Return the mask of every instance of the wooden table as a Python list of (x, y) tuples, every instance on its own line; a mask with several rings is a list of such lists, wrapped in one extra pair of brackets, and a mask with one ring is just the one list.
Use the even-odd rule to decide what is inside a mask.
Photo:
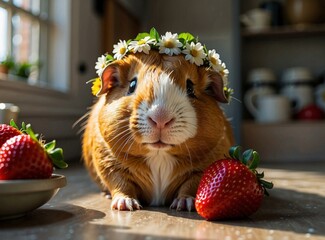
[(123, 239), (221, 239), (229, 240), (238, 239), (244, 240), (255, 239), (277, 240), (281, 239), (285, 240), (310, 239), (325, 239), (325, 164), (324, 164), (298, 165), (280, 165), (264, 166), (266, 179), (274, 182), (275, 188), (270, 191), (271, 196), (266, 198), (258, 212), (248, 219), (232, 221), (224, 221), (210, 222), (202, 219), (197, 213), (179, 212), (165, 208), (146, 208), (140, 211), (126, 212), (110, 211), (110, 201), (100, 194), (96, 186), (90, 179), (86, 171), (80, 165), (72, 166), (67, 170), (57, 172), (66, 175), (69, 184), (60, 191), (49, 203), (20, 219), (0, 221), (0, 240), (39, 239), (84, 239), (88, 240)]

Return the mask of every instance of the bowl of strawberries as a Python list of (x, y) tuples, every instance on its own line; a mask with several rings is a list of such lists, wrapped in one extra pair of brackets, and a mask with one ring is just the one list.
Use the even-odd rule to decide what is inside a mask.
[(34, 133), (30, 125), (22, 123), (22, 127), (18, 128), (12, 120), (9, 125), (5, 124), (0, 124), (0, 219), (5, 219), (19, 217), (43, 205), (51, 199), (58, 192), (60, 188), (64, 187), (67, 183), (65, 176), (53, 173), (55, 168), (66, 168), (67, 166), (63, 159), (63, 149), (54, 147), (57, 142), (53, 141), (46, 143), (39, 135)]

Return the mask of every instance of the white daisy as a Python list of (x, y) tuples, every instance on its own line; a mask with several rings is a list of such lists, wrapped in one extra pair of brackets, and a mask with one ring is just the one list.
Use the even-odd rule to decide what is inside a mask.
[(220, 74), (221, 75), (225, 86), (227, 85), (228, 81), (229, 70), (226, 68), (226, 64), (224, 63), (223, 62), (217, 70)]
[(113, 46), (114, 50), (113, 48), (114, 58), (118, 60), (119, 60), (123, 58), (126, 54), (128, 52), (128, 48), (127, 44), (125, 40), (120, 40), (118, 43)]
[(131, 41), (129, 45), (129, 50), (133, 52), (134, 53), (139, 52), (143, 52), (147, 54), (149, 54), (149, 51), (151, 48), (150, 44), (155, 44), (156, 40), (150, 38), (150, 36), (148, 36), (138, 41)]
[(216, 53), (217, 52), (213, 49), (214, 50), (210, 50), (208, 51), (208, 55), (207, 57), (209, 61), (210, 66), (215, 70), (217, 71), (219, 70), (222, 63), (222, 61), (220, 59), (220, 55)]
[(105, 68), (107, 64), (106, 61), (106, 57), (107, 56), (103, 55), (102, 56), (98, 58), (96, 63), (95, 68), (97, 70), (96, 72), (98, 76), (100, 76)]
[(199, 66), (203, 64), (203, 60), (206, 56), (202, 45), (200, 44), (202, 43), (197, 43), (191, 42), (191, 44), (186, 43), (186, 49), (182, 51), (186, 56), (185, 55), (185, 59), (191, 62), (191, 63), (195, 63), (198, 67)]
[(157, 46), (159, 46), (159, 53), (166, 54), (170, 56), (175, 55), (177, 55), (181, 53), (181, 51), (180, 47), (182, 47), (182, 43), (178, 40), (178, 34), (173, 34), (170, 32), (165, 32), (167, 33), (163, 36), (162, 37), (161, 41), (157, 43)]

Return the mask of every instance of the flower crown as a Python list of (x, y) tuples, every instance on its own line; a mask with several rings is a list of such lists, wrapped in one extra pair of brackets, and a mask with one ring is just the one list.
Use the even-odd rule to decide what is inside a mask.
[(143, 33), (139, 33), (135, 39), (126, 41), (121, 39), (117, 44), (113, 45), (113, 56), (107, 53), (98, 58), (95, 67), (98, 77), (91, 80), (93, 83), (92, 92), (95, 97), (101, 88), (101, 76), (105, 68), (110, 64), (116, 60), (120, 60), (128, 54), (133, 53), (142, 52), (148, 55), (150, 50), (158, 50), (160, 54), (165, 54), (170, 56), (182, 54), (185, 54), (185, 59), (191, 63), (211, 69), (219, 73), (223, 80), (224, 90), (227, 99), (230, 99), (233, 90), (227, 87), (228, 83), (228, 76), (229, 72), (224, 62), (220, 61), (220, 55), (214, 50), (208, 50), (205, 45), (202, 45), (192, 34), (188, 33), (173, 34), (169, 32), (162, 36), (160, 36), (156, 29), (152, 28), (149, 33), (145, 32)]

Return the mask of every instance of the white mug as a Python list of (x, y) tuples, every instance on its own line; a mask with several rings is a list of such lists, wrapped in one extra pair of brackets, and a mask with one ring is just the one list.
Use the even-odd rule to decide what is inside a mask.
[(296, 113), (303, 109), (305, 107), (313, 103), (314, 101), (314, 91), (312, 87), (307, 85), (298, 85), (296, 86), (292, 85), (290, 86), (286, 86), (282, 88), (280, 92), (291, 100), (292, 104), (292, 109), (294, 113)]
[(257, 111), (255, 117), (257, 122), (264, 123), (272, 123), (285, 122), (289, 120), (290, 120), (291, 115), (290, 106), (290, 101), (287, 97), (280, 95), (268, 95), (266, 96), (262, 96), (258, 98), (257, 105)]
[(18, 107), (11, 103), (0, 103), (0, 124), (4, 123), (5, 124), (9, 124), (11, 119), (13, 119), (16, 123), (17, 121), (18, 115), (20, 110), (19, 107)]
[(269, 28), (271, 24), (271, 15), (269, 11), (263, 9), (257, 8), (253, 9), (252, 9), (246, 13), (242, 15), (241, 15), (240, 19), (244, 24), (245, 25), (251, 30), (261, 30), (267, 28)]
[(309, 69), (304, 67), (291, 67), (293, 68), (286, 69), (283, 73), (281, 81), (282, 81), (283, 86), (280, 91), (281, 94), (287, 96), (291, 100), (293, 113), (297, 113), (305, 107), (313, 103), (314, 101), (314, 90), (313, 86), (314, 79)]
[(253, 69), (249, 72), (247, 82), (250, 87), (245, 94), (244, 99), (245, 104), (248, 110), (252, 115), (256, 115), (257, 107), (257, 98), (260, 96), (275, 94), (276, 77), (274, 73), (271, 69), (265, 68), (256, 68), (254, 69)]
[(272, 95), (276, 94), (275, 93), (275, 89), (269, 86), (262, 86), (260, 87), (252, 88), (247, 91), (244, 96), (244, 100), (245, 106), (246, 106), (248, 111), (255, 117), (258, 115), (258, 103), (259, 99), (265, 96)]

